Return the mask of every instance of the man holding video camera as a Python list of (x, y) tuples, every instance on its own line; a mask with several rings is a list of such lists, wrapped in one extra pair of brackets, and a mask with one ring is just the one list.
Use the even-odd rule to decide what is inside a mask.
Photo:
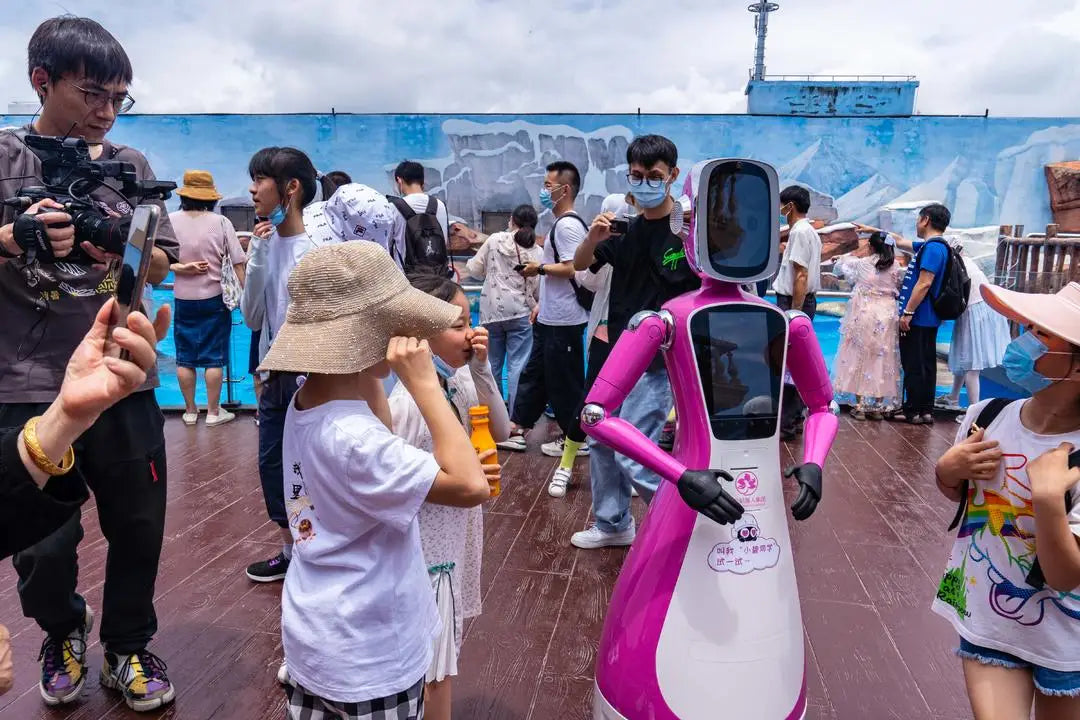
[[(43, 411), (57, 396), (69, 358), (116, 287), (114, 256), (121, 253), (126, 224), (116, 218), (129, 215), (141, 199), (120, 192), (134, 183), (86, 178), (94, 168), (133, 167), (135, 181), (155, 179), (143, 154), (105, 139), (118, 116), (134, 104), (126, 89), (134, 72), (120, 42), (95, 21), (66, 15), (41, 23), (28, 46), (28, 77), (43, 106), (32, 127), (0, 130), (0, 201), (0, 212), (0, 427), (20, 426)], [(158, 372), (152, 367), (142, 388), (110, 409), (75, 443), (76, 467), (95, 496), (101, 529), (108, 543), (100, 633), (105, 656), (100, 683), (121, 692), (130, 708), (146, 712), (170, 702), (175, 694), (161, 661), (146, 649), (157, 628), (153, 597), (163, 535), (166, 500), (166, 460), (162, 416), (154, 395)], [(84, 534), (78, 513), (55, 533), (14, 557), (23, 612), (47, 633), (41, 649), (41, 696), (49, 706), (76, 701), (87, 675), (86, 649), (94, 616), (76, 589), (78, 574), (76, 549)], [(38, 140), (26, 141), (26, 134), (84, 139), (89, 148), (88, 161), (62, 166), (52, 180), (44, 180)], [(159, 283), (178, 259), (178, 246), (163, 206), (148, 281)], [(72, 209), (76, 223), (61, 203), (24, 191), (27, 187), (44, 186)], [(55, 191), (69, 178), (83, 178), (67, 192), (81, 203)], [(87, 240), (107, 236), (120, 244), (106, 249)]]

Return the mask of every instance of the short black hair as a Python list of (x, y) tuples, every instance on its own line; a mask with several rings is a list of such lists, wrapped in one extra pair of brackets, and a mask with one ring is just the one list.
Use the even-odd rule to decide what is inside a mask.
[(419, 163), (413, 161), (403, 160), (396, 168), (394, 172), (394, 177), (403, 181), (409, 184), (419, 184), (423, 187), (425, 175), (423, 166)]
[(186, 211), (213, 211), (216, 206), (218, 201), (214, 200), (203, 200), (180, 196), (180, 209)]
[(811, 204), (811, 198), (809, 190), (802, 186), (796, 185), (792, 185), (783, 189), (780, 195), (781, 206), (792, 203), (800, 214), (805, 214), (809, 211)]
[(453, 301), (459, 293), (465, 293), (462, 287), (442, 274), (437, 274), (433, 271), (427, 271), (420, 269), (411, 273), (407, 276), (410, 283), (413, 287), (427, 294), (449, 303)]
[[(132, 65), (124, 49), (116, 38), (97, 22), (91, 19), (69, 15), (64, 15), (43, 21), (37, 28), (28, 43), (28, 77), (37, 66), (43, 68), (53, 82), (68, 74), (82, 74), (89, 80), (102, 85), (115, 82), (131, 83), (133, 75)], [(40, 88), (34, 87), (35, 92), (40, 95)]]
[(920, 210), (919, 219), (927, 218), (931, 227), (936, 230), (944, 232), (949, 227), (951, 220), (951, 214), (947, 207), (939, 203), (935, 203), (926, 206)]
[(329, 171), (325, 176), (337, 187), (347, 184), (351, 184), (353, 181), (350, 175), (343, 171), (339, 170)]
[(648, 169), (660, 162), (666, 163), (670, 169), (675, 169), (678, 159), (678, 153), (676, 145), (666, 137), (654, 134), (650, 134), (637, 137), (629, 144), (626, 153), (627, 164), (639, 164)]
[(581, 178), (578, 168), (572, 163), (568, 161), (555, 161), (546, 166), (546, 172), (557, 172), (561, 183), (570, 186), (572, 198), (576, 198), (580, 190), (581, 184)]

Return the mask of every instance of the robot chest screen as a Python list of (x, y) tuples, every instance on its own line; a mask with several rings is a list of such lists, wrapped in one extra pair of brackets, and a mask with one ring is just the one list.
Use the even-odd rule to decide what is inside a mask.
[(771, 438), (777, 431), (787, 338), (787, 322), (783, 313), (775, 307), (761, 304), (737, 303), (704, 307), (690, 318), (690, 333), (698, 374), (713, 435), (716, 439), (729, 441)]

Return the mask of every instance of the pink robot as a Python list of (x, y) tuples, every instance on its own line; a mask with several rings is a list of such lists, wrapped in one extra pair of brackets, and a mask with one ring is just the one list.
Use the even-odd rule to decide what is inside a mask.
[[(791, 509), (795, 520), (808, 519), (820, 501), (822, 468), (838, 428), (830, 379), (811, 321), (802, 312), (787, 313), (739, 287), (774, 275), (779, 260), (778, 181), (774, 168), (754, 161), (723, 159), (696, 164), (685, 184), (694, 209), (684, 252), (704, 281), (700, 290), (672, 299), (658, 312), (639, 313), (621, 336), (587, 397), (582, 420), (586, 433), (657, 473), (664, 480), (651, 504), (614, 589), (598, 653), (593, 716), (598, 720), (779, 720), (805, 717), (806, 692), (803, 632), (781, 477), (794, 478), (800, 489)], [(656, 354), (662, 349), (672, 384), (678, 420), (673, 454), (666, 454), (632, 426), (606, 412), (618, 407)], [(786, 370), (808, 408), (803, 463), (782, 473), (779, 461), (780, 400)]]

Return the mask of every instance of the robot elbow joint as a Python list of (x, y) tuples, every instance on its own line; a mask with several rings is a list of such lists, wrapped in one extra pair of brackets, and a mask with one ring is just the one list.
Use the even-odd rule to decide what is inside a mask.
[(605, 409), (601, 405), (594, 403), (589, 403), (584, 406), (581, 416), (581, 420), (586, 426), (593, 427), (597, 425), (607, 417)]

